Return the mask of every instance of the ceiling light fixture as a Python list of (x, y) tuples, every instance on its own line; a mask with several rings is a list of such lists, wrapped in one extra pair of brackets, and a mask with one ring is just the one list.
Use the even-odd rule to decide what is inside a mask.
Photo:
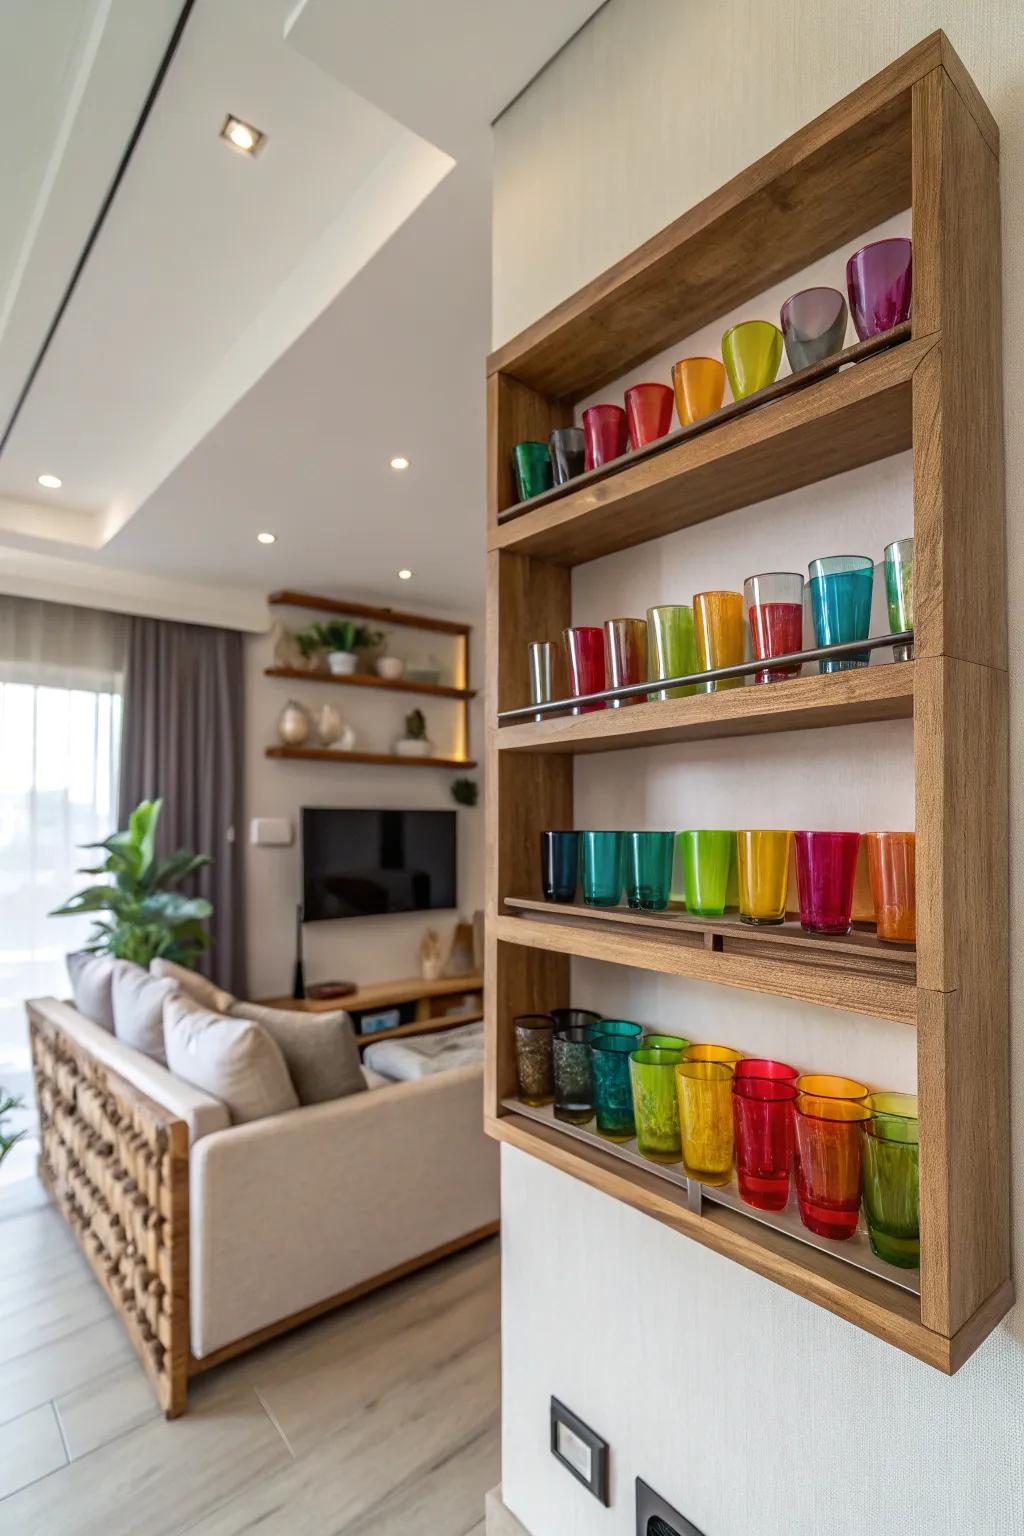
[(399, 579), (404, 581), (412, 578), (413, 572), (407, 568), (402, 568), (397, 573)]
[(257, 534), (257, 539), (259, 543), (266, 545), (273, 545), (276, 541), (276, 535), (271, 532), (264, 531)]
[(38, 476), (38, 484), (47, 489), (53, 490), (61, 488), (63, 481), (57, 476), (50, 473), (45, 473)]
[(410, 460), (403, 456), (397, 456), (390, 459), (390, 466), (393, 470), (402, 471), (410, 467)]
[(233, 149), (250, 156), (257, 154), (265, 141), (266, 135), (255, 127), (230, 114), (225, 119), (220, 135)]

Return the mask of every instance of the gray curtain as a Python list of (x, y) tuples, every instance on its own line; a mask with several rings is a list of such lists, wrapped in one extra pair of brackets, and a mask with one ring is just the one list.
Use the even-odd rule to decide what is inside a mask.
[(213, 943), (200, 962), (200, 970), (227, 990), (245, 996), (244, 902), (241, 842), (243, 807), (244, 700), (243, 637), (235, 631), (133, 616), (128, 622), (119, 803), (119, 825), (142, 799), (164, 800), (158, 836), (159, 853), (168, 854), (182, 847), (212, 855), (214, 863), (196, 876), (195, 891), (213, 902), (213, 916), (209, 925)]

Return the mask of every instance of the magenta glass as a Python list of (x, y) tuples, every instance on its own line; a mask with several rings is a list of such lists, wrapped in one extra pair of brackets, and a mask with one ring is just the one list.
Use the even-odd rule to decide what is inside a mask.
[[(803, 593), (804, 583), (802, 574), (789, 572), (770, 572), (749, 577), (744, 582), (744, 606), (750, 629), (753, 659), (758, 660), (798, 652), (803, 649)], [(799, 676), (801, 665), (787, 667), (769, 667), (761, 669), (754, 675), (757, 684), (780, 681)]]
[(612, 404), (599, 404), (584, 410), (582, 419), (585, 442), (585, 470), (588, 471), (608, 463), (625, 454), (627, 447), (627, 433), (626, 414), (622, 407)]
[(801, 925), (806, 931), (832, 935), (846, 934), (850, 931), (853, 894), (860, 837), (860, 833), (798, 830), (795, 834), (800, 915)]
[(873, 242), (855, 253), (847, 262), (847, 283), (851, 314), (858, 337), (862, 340), (888, 330), (910, 318), (912, 306), (912, 244), (910, 239), (900, 237)]
[(742, 1200), (757, 1209), (779, 1212), (789, 1204), (794, 1154), (794, 1106), (798, 1093), (793, 1083), (769, 1078), (734, 1078), (732, 1092), (737, 1188)]
[[(605, 641), (603, 629), (598, 627), (572, 627), (563, 631), (565, 650), (570, 681), (570, 692), (575, 697), (605, 690), (606, 685)], [(574, 715), (606, 708), (603, 700), (589, 704), (575, 707), (572, 711)]]
[(674, 401), (673, 389), (668, 386), (658, 383), (641, 383), (627, 389), (624, 396), (627, 415), (630, 446), (635, 450), (666, 435), (671, 426)]

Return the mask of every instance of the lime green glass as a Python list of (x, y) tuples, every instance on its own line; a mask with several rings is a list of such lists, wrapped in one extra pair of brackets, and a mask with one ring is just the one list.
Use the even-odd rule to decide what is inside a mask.
[(900, 1268), (917, 1268), (920, 1260), (919, 1225), (919, 1166), (918, 1123), (916, 1119), (877, 1116), (864, 1123), (862, 1158), (863, 1199), (871, 1247), (878, 1257)]
[(675, 836), (673, 832), (628, 832), (624, 834), (623, 851), (625, 893), (629, 909), (640, 911), (662, 911), (667, 907), (670, 895)]
[(694, 916), (715, 917), (724, 913), (735, 846), (735, 832), (720, 830), (684, 830), (677, 835), (683, 871), (685, 899), (688, 911)]
[[(884, 570), (889, 624), (891, 633), (899, 633), (913, 628), (914, 616), (913, 587), (913, 537), (890, 543), (884, 550)], [(913, 642), (892, 647), (895, 661), (913, 660), (914, 655)]]
[[(653, 680), (696, 673), (698, 668), (693, 615), (692, 609), (685, 605), (666, 605), (647, 609), (648, 679)], [(696, 695), (696, 684), (661, 690), (648, 694), (650, 701)]]
[(619, 904), (622, 892), (622, 833), (618, 831), (585, 831), (580, 834), (582, 845), (582, 882), (584, 903), (590, 906), (613, 907)]
[(650, 1033), (644, 1036), (642, 1043), (645, 1048), (662, 1049), (675, 1052), (681, 1055), (689, 1048), (689, 1042), (684, 1038), (668, 1034)]
[(916, 1121), (918, 1117), (918, 1100), (916, 1095), (890, 1091), (882, 1091), (869, 1094), (864, 1103), (875, 1119), (889, 1119), (893, 1118)]
[(724, 333), (721, 344), (723, 360), (734, 400), (739, 400), (774, 382), (780, 365), (783, 349), (783, 334), (771, 321), (751, 320), (734, 325)]
[(640, 1154), (652, 1161), (662, 1163), (678, 1163), (681, 1159), (681, 1143), (678, 1104), (675, 1083), (675, 1067), (680, 1060), (679, 1052), (654, 1049), (645, 1046), (632, 1052), (630, 1059), (630, 1073), (637, 1143)]

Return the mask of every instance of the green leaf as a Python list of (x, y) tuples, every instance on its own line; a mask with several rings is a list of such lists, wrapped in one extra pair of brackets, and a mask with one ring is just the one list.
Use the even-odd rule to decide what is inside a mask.
[(212, 905), (206, 898), (190, 897), (178, 892), (164, 891), (148, 895), (138, 903), (138, 916), (141, 921), (161, 920), (173, 925), (189, 921), (199, 921), (207, 919), (212, 915)]

